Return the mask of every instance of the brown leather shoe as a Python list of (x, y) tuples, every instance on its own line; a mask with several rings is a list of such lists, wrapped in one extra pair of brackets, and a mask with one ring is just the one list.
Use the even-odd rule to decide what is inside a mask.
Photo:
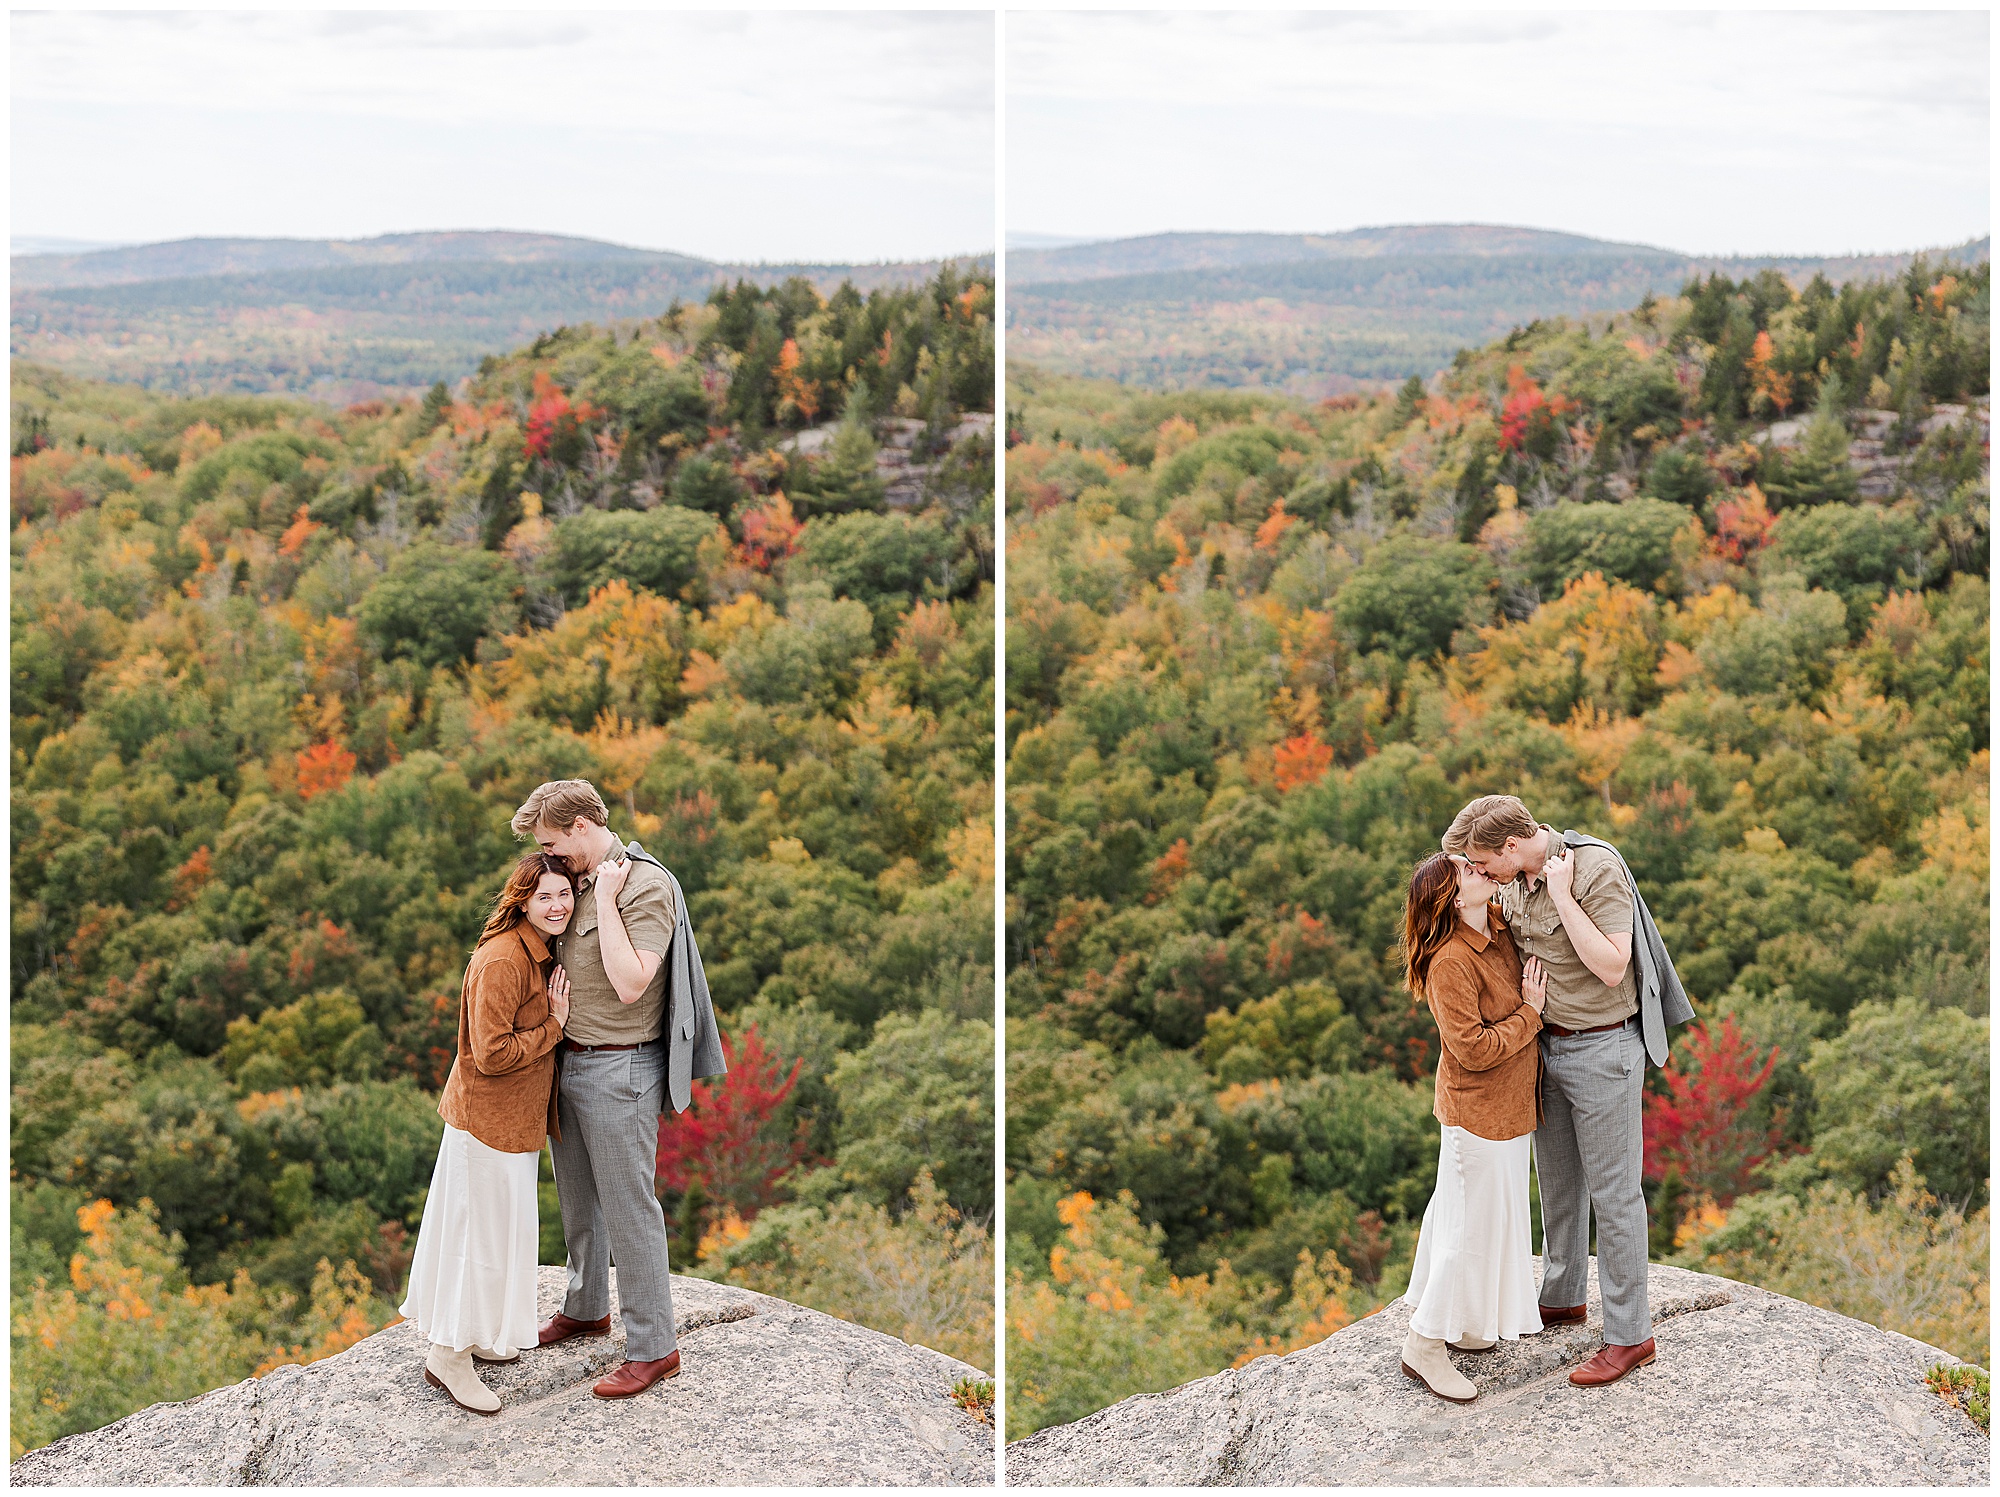
[(1649, 1338), (1639, 1345), (1627, 1346), (1607, 1344), (1592, 1358), (1572, 1372), (1569, 1380), (1576, 1386), (1598, 1386), (1615, 1382), (1634, 1369), (1654, 1362), (1656, 1351), (1654, 1338)]
[(1587, 1306), (1559, 1307), (1540, 1305), (1538, 1309), (1545, 1328), (1555, 1325), (1585, 1322), (1587, 1315)]
[(557, 1312), (541, 1325), (538, 1332), (538, 1346), (548, 1346), (576, 1336), (598, 1336), (607, 1334), (610, 1327), (610, 1314), (593, 1321), (579, 1321)]
[(676, 1350), (664, 1358), (651, 1361), (626, 1361), (616, 1371), (594, 1385), (593, 1393), (600, 1398), (620, 1398), (633, 1396), (644, 1391), (657, 1382), (677, 1375), (680, 1369), (680, 1353)]

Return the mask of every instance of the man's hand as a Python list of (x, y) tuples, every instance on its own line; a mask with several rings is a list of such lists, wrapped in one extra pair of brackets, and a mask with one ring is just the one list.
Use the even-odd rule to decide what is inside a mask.
[(616, 861), (608, 860), (594, 870), (594, 892), (600, 906), (609, 903), (614, 905), (630, 874), (631, 864), (621, 851)]
[(1567, 848), (1563, 848), (1549, 857), (1544, 863), (1542, 871), (1550, 897), (1560, 905), (1572, 897), (1575, 867), (1573, 857)]
[(1575, 854), (1566, 847), (1546, 861), (1542, 870), (1551, 899), (1576, 952), (1587, 968), (1608, 987), (1616, 987), (1622, 980), (1629, 964), (1633, 939), (1629, 931), (1608, 935), (1600, 931), (1574, 897), (1573, 884), (1575, 869)]

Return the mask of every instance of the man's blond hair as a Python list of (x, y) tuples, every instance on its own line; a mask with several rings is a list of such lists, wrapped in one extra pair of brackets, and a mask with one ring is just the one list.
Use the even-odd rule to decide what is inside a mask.
[(1536, 833), (1540, 826), (1519, 798), (1509, 795), (1487, 795), (1471, 801), (1456, 816), (1442, 839), (1443, 851), (1461, 856), (1473, 850), (1485, 852), (1501, 850), (1510, 837), (1524, 840)]
[(602, 798), (590, 782), (580, 779), (545, 782), (536, 788), (513, 816), (510, 826), (517, 838), (533, 838), (538, 827), (545, 823), (558, 832), (568, 832), (580, 818), (586, 818), (602, 826), (608, 824), (608, 810)]

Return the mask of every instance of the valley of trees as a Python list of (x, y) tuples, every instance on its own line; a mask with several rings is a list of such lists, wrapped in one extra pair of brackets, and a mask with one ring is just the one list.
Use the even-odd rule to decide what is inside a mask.
[[(1315, 399), (1375, 388), (1449, 363), (1456, 349), (1485, 342), (1530, 319), (1614, 313), (1711, 271), (1750, 278), (1779, 270), (1805, 285), (1815, 271), (1810, 263), (1705, 265), (1668, 251), (1473, 226), (1453, 232), (1438, 229), (1385, 231), (1380, 254), (1333, 255), (1347, 236), (1169, 236), (1029, 255), (1031, 284), (1009, 283), (1009, 358), (1047, 372), (1161, 388), (1253, 389)], [(1220, 257), (1211, 265), (1140, 270), (1080, 280), (1057, 268), (1070, 262), (1146, 262), (1199, 248)], [(1826, 267), (1837, 283), (1860, 276), (1873, 261), (1837, 261)]]
[[(732, 1066), (662, 1129), (659, 1176), (679, 1269), (747, 1283), (992, 1366), (993, 445), (967, 412), (992, 410), (994, 287), (947, 266), (926, 284), (870, 291), (740, 283), (620, 330), (566, 327), (423, 397), (334, 408), (241, 395), (175, 398), (14, 362), (12, 400), (12, 1452), (353, 1342), (395, 1317), (441, 1130), (434, 1103), (455, 1049), (458, 984), (485, 911), (518, 850), (507, 821), (541, 780), (584, 775), (686, 887)], [(877, 447), (894, 419), (922, 493), (888, 505)], [(543, 1261), (564, 1261), (552, 1185), (543, 1186)], [(805, 457), (792, 434), (833, 424)]]
[(1402, 986), (1396, 933), (1408, 873), (1471, 796), (1513, 791), (1544, 821), (1609, 837), (1626, 853), (1699, 1012), (1649, 1083), (1645, 1143), (1657, 1258), (1753, 1281), (1917, 1337), (1983, 1366), (1988, 1356), (1989, 266), (1916, 263), (1895, 277), (1845, 283), (1708, 275), (1617, 315), (1522, 326), (1394, 394), (1305, 402), (1241, 391), (1148, 392), (1015, 365), (1007, 415), (1008, 1408), (1010, 1437), (1326, 1335), (1402, 1292), (1436, 1165), (1435, 1027)]
[[(527, 236), (407, 236), (465, 241), (464, 258), (269, 267), (225, 273), (195, 271), (202, 258), (189, 249), (189, 268), (145, 281), (75, 285), (16, 284), (11, 296), (12, 354), (81, 377), (125, 382), (177, 394), (272, 393), (344, 401), (419, 393), (435, 381), (455, 382), (487, 357), (524, 344), (542, 330), (561, 323), (615, 324), (625, 336), (676, 297), (696, 302), (739, 277), (766, 288), (806, 279), (830, 296), (844, 280), (865, 294), (929, 276), (932, 266), (724, 266), (682, 256), (596, 253), (619, 248), (570, 240), (563, 258), (517, 259), (477, 258), (481, 240), (511, 241)], [(135, 256), (128, 250), (84, 259)]]

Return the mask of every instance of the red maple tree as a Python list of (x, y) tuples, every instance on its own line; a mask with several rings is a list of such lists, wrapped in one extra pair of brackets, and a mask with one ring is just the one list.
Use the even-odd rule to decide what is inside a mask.
[(602, 413), (587, 401), (573, 404), (567, 395), (545, 371), (537, 370), (533, 377), (532, 397), (528, 412), (523, 446), (525, 455), (529, 460), (549, 458), (559, 438), (573, 434), (579, 426), (599, 417)]
[(742, 542), (735, 548), (737, 559), (761, 572), (768, 572), (776, 562), (794, 554), (804, 526), (784, 493), (776, 492), (762, 505), (743, 513), (741, 520)]
[(1569, 404), (1562, 396), (1550, 401), (1537, 382), (1527, 374), (1523, 366), (1517, 364), (1510, 367), (1507, 375), (1508, 393), (1501, 411), (1500, 447), (1503, 451), (1521, 452), (1550, 430)]
[(1764, 495), (1753, 481), (1715, 505), (1716, 533), (1710, 543), (1714, 552), (1732, 562), (1742, 563), (1768, 542), (1774, 519)]
[(795, 1059), (787, 1072), (780, 1057), (770, 1051), (753, 1023), (744, 1029), (739, 1047), (722, 1038), (728, 1070), (717, 1082), (694, 1080), (688, 1112), (660, 1118), (656, 1167), (657, 1184), (683, 1194), (697, 1181), (712, 1209), (732, 1208), (744, 1221), (779, 1198), (778, 1180), (806, 1158), (805, 1119), (787, 1129), (778, 1113), (795, 1087), (803, 1061)]
[(1656, 1183), (1671, 1166), (1690, 1190), (1705, 1193), (1724, 1206), (1751, 1186), (1750, 1171), (1779, 1147), (1783, 1132), (1775, 1125), (1760, 1126), (1751, 1118), (1751, 1103), (1771, 1077), (1779, 1053), (1776, 1045), (1761, 1061), (1731, 1015), (1725, 1017), (1719, 1031), (1708, 1026), (1693, 1027), (1678, 1043), (1663, 1076), (1668, 1093), (1646, 1095), (1643, 1115), (1644, 1179)]

